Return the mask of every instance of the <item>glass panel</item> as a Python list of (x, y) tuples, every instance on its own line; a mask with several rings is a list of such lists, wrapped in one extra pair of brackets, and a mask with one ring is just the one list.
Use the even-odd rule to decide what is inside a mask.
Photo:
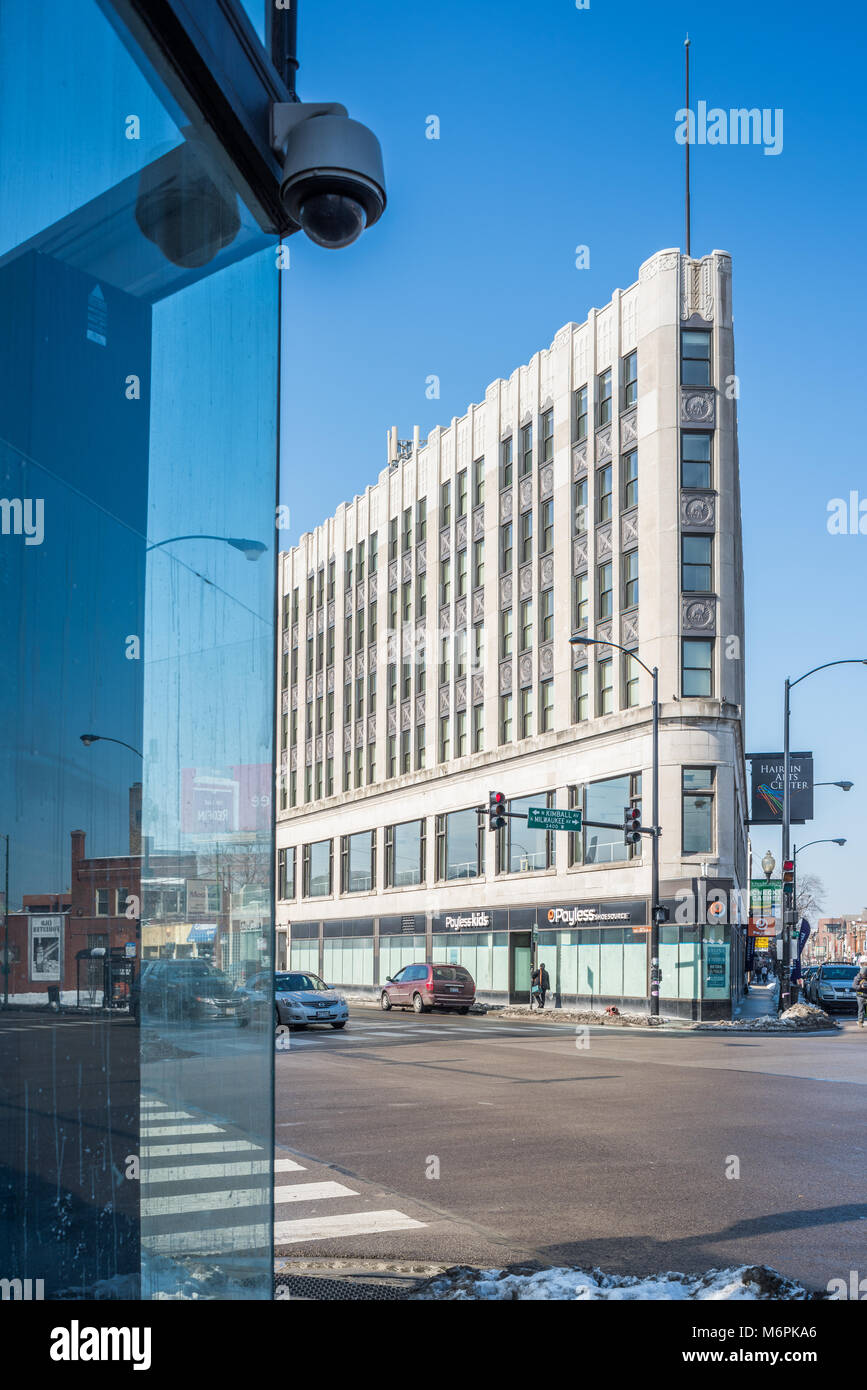
[[(630, 803), (630, 778), (629, 775), (588, 784), (586, 788), (585, 819), (618, 825), (623, 822), (625, 807)], [(585, 832), (585, 864), (624, 862), (629, 858), (629, 847), (625, 845), (622, 829), (613, 830), (588, 827)]]
[(421, 844), (424, 821), (417, 821), (393, 826), (393, 886), (421, 883)]
[(478, 876), (479, 871), (478, 856), (478, 815), (473, 809), (450, 814), (446, 818), (446, 879), (468, 878)]
[[(278, 302), (273, 250), (210, 151), (211, 133), (187, 109), (181, 114), (132, 42), (123, 40), (94, 0), (56, 8), (48, 35), (43, 11), (22, 1), (3, 4), (3, 72), (0, 84), (0, 307), (0, 496), (22, 501), (22, 534), (5, 539), (0, 581), (0, 642), (5, 664), (0, 690), (0, 835), (9, 837), (9, 936), (15, 963), (6, 983), (20, 1019), (0, 1040), (0, 1101), (6, 1112), (0, 1155), (0, 1208), (14, 1198), (16, 1225), (4, 1228), (3, 1273), (44, 1278), (46, 1300), (103, 1282), (104, 1297), (186, 1296), (195, 1266), (198, 1296), (271, 1298), (272, 1027), (269, 1010), (236, 1030), (243, 978), (272, 970), (272, 787), (274, 530)], [(181, 1154), (194, 1168), (206, 1124), (245, 1149), (231, 1214), (201, 1216), (161, 1179)], [(54, 1104), (29, 1104), (50, 1054)], [(75, 1013), (73, 1022), (44, 1011), (50, 997)]]

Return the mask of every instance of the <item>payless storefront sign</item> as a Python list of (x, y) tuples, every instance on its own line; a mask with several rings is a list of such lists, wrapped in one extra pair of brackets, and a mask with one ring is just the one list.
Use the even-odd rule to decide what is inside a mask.
[(553, 907), (539, 913), (540, 925), (550, 928), (566, 928), (582, 926), (601, 926), (643, 928), (647, 922), (646, 903), (642, 900), (627, 901), (590, 905), (584, 904)]

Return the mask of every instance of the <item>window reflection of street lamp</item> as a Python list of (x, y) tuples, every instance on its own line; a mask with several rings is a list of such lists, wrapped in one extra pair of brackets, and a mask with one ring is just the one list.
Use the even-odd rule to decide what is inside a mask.
[(131, 745), (122, 740), (107, 736), (90, 733), (79, 736), (82, 743), (87, 747), (98, 741), (107, 741), (115, 743), (128, 749), (140, 758), (143, 758), (143, 754)]
[(150, 545), (146, 548), (148, 552), (169, 544), (181, 541), (195, 539), (208, 539), (222, 542), (234, 548), (243, 554), (250, 561), (256, 561), (268, 548), (264, 543), (250, 539), (229, 537), (200, 533), (196, 533), (168, 538)]

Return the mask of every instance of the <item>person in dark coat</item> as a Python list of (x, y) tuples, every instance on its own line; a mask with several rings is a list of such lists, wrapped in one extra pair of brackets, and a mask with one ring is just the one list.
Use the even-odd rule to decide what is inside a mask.
[(539, 1009), (544, 1008), (547, 993), (550, 989), (550, 979), (544, 963), (541, 963), (538, 968), (533, 971), (532, 978), (531, 1003), (534, 998)]
[(865, 1013), (867, 1013), (867, 956), (860, 956), (859, 961), (859, 970), (853, 982), (853, 987), (856, 994), (858, 1026), (862, 1029), (865, 1025)]

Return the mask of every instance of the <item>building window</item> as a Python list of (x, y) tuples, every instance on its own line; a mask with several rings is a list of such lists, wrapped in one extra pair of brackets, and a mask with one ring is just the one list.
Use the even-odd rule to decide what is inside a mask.
[(422, 573), (417, 576), (416, 585), (416, 617), (420, 620), (424, 618), (426, 614), (426, 573)]
[(401, 741), (401, 752), (400, 756), (401, 764), (401, 773), (406, 774), (412, 771), (411, 759), (412, 755), (411, 746), (411, 733), (409, 729), (401, 731), (400, 743)]
[(710, 767), (682, 768), (682, 834), (683, 854), (712, 854), (714, 850), (714, 829), (713, 820), (714, 798), (714, 768)]
[(521, 722), (520, 735), (522, 739), (531, 737), (533, 733), (532, 723), (533, 715), (533, 691), (530, 687), (520, 690), (520, 702), (521, 706), (520, 715)]
[(327, 599), (330, 603), (335, 597), (335, 579), (336, 563), (334, 558), (331, 558), (328, 563)]
[(483, 670), (484, 662), (484, 623), (479, 623), (474, 625), (473, 630), (473, 654), (472, 658), (473, 668), (474, 672), (479, 672)]
[(612, 468), (610, 464), (598, 469), (596, 475), (596, 496), (597, 500), (596, 519), (599, 523), (610, 520), (612, 515), (612, 497), (613, 491)]
[(412, 664), (409, 658), (405, 658), (402, 663), (401, 672), (401, 699), (405, 701), (411, 699), (412, 689)]
[[(509, 818), (505, 828), (497, 833), (498, 843), (498, 870), (502, 873), (520, 873), (545, 870), (555, 866), (555, 833), (542, 830), (529, 830), (526, 820)], [(508, 811), (524, 816), (532, 806), (546, 808), (553, 805), (553, 793), (542, 793), (538, 795), (508, 801)]]
[(465, 710), (456, 711), (455, 720), (455, 756), (459, 758), (466, 756), (467, 752), (467, 716)]
[(512, 570), (513, 551), (513, 524), (509, 522), (500, 526), (500, 564), (501, 574)]
[(485, 577), (484, 554), (484, 540), (481, 539), (474, 542), (473, 553), (473, 589), (480, 589), (484, 584)]
[(612, 416), (612, 373), (610, 368), (597, 375), (597, 396), (596, 419), (597, 427), (610, 423)]
[(295, 895), (295, 848), (283, 848), (278, 851), (278, 867), (277, 884), (278, 898), (283, 901), (294, 899)]
[(397, 668), (396, 663), (392, 662), (387, 665), (387, 683), (386, 687), (387, 701), (387, 707), (390, 708), (396, 704), (397, 698)]
[(397, 748), (395, 735), (389, 735), (387, 741), (387, 778), (394, 778), (397, 774)]
[(388, 599), (388, 613), (389, 631), (394, 632), (397, 628), (397, 618), (398, 598), (397, 589), (389, 590)]
[(375, 715), (377, 684), (377, 673), (375, 669), (371, 669), (368, 674), (367, 693), (367, 710), (369, 715)]
[(512, 485), (513, 479), (513, 438), (510, 436), (501, 442), (500, 449), (500, 487), (504, 488)]
[(622, 606), (628, 608), (636, 606), (639, 600), (639, 583), (638, 550), (636, 549), (625, 553), (622, 558), (623, 585)]
[(639, 676), (640, 668), (634, 656), (630, 652), (623, 655), (623, 708), (634, 708), (638, 706), (639, 700)]
[(444, 685), (450, 683), (450, 676), (451, 672), (450, 667), (452, 644), (452, 639), (450, 633), (445, 633), (440, 640), (440, 653), (439, 684)]
[(597, 669), (598, 681), (598, 712), (600, 716), (612, 713), (614, 709), (614, 689), (613, 658), (605, 658), (598, 661)]
[(473, 507), (479, 507), (484, 503), (485, 489), (485, 462), (484, 457), (474, 460), (473, 467)]
[(365, 572), (365, 542), (362, 540), (358, 542), (356, 549), (356, 583), (360, 583), (364, 580)]
[(588, 667), (573, 668), (572, 693), (573, 712), (572, 713), (573, 723), (585, 722), (589, 717), (589, 682)]
[(709, 489), (712, 484), (711, 453), (712, 435), (697, 433), (682, 433), (681, 438), (681, 479), (683, 488), (696, 488)]
[(403, 520), (401, 552), (406, 553), (412, 547), (413, 525), (412, 507), (407, 507), (403, 513)]
[(476, 753), (484, 751), (484, 707), (481, 703), (473, 707), (473, 752)]
[(415, 762), (416, 770), (424, 769), (426, 761), (425, 725), (421, 723), (416, 726), (416, 737)]
[(397, 559), (398, 555), (398, 519), (395, 517), (390, 519), (389, 524), (389, 542), (388, 555), (389, 561), (393, 561)]
[(474, 808), (436, 816), (436, 877), (438, 881), (449, 881), (480, 877), (484, 872), (484, 831), (482, 819)]
[(326, 665), (330, 667), (334, 665), (335, 645), (335, 631), (333, 623), (327, 629)]
[(343, 761), (343, 791), (345, 793), (351, 790), (351, 751), (345, 751)]
[(375, 642), (377, 638), (378, 616), (378, 600), (374, 600), (369, 606), (368, 611), (368, 640), (371, 644)]
[(583, 861), (586, 866), (628, 862), (631, 858), (641, 858), (642, 845), (625, 846), (622, 827), (626, 805), (641, 809), (642, 784), (641, 773), (636, 773), (589, 783), (584, 788), (584, 821), (608, 822), (617, 829), (601, 829), (585, 825), (583, 832)]
[(554, 504), (552, 499), (543, 502), (541, 509), (541, 521), (540, 554), (548, 554), (553, 550), (554, 540)]
[(459, 628), (455, 634), (455, 672), (456, 678), (460, 679), (466, 675), (467, 667), (467, 632), (466, 628)]
[(457, 475), (456, 484), (456, 489), (457, 515), (458, 519), (465, 517), (467, 512), (467, 472), (465, 468)]
[(440, 716), (439, 727), (439, 760), (441, 763), (449, 760), (450, 756), (450, 724), (449, 715)]
[[(344, 586), (347, 591), (351, 589), (353, 580), (353, 566), (352, 562), (353, 556), (353, 552), (350, 547), (345, 554), (344, 579)], [(310, 595), (309, 591), (312, 587), (312, 576), (309, 577), (308, 584), (308, 603), (309, 605)]]
[(364, 767), (364, 750), (362, 745), (358, 745), (355, 751), (355, 787), (359, 788), (363, 786)]
[(513, 700), (512, 694), (508, 694), (500, 696), (500, 746), (512, 742)]
[(532, 472), (533, 460), (533, 429), (532, 424), (527, 424), (521, 428), (521, 477), (526, 476)]
[(531, 509), (520, 516), (520, 563), (525, 564), (530, 562), (532, 558), (533, 514)]
[(106, 917), (110, 915), (109, 888), (98, 888), (95, 892), (95, 916), (99, 916)]
[(598, 566), (597, 571), (597, 620), (603, 620), (612, 616), (613, 610), (613, 581), (612, 577), (613, 569), (612, 562), (608, 561)]
[(467, 553), (466, 549), (462, 549), (457, 552), (457, 567), (456, 571), (457, 581), (457, 597), (465, 597), (467, 590)]
[(440, 605), (444, 606), (449, 604), (451, 599), (451, 561), (448, 559), (443, 559), (440, 565)]
[(385, 827), (385, 887), (396, 887), (422, 884), (426, 879), (426, 823), (424, 819)]
[(540, 592), (540, 642), (546, 642), (552, 640), (554, 632), (554, 593), (553, 588), (548, 588)]
[(634, 350), (622, 359), (622, 370), (621, 374), (622, 410), (627, 410), (636, 404), (638, 396), (637, 387), (637, 351)]
[(684, 697), (700, 697), (711, 698), (713, 691), (713, 643), (712, 639), (685, 638), (682, 642), (682, 693)]
[(573, 484), (573, 512), (574, 534), (578, 536), (585, 534), (587, 530), (588, 508), (588, 484), (586, 476)]
[(451, 482), (448, 480), (442, 483), (440, 489), (440, 526), (443, 527), (450, 525), (451, 519)]
[(378, 532), (372, 534), (369, 538), (368, 544), (369, 564), (369, 572), (372, 577), (376, 573), (378, 561)]
[(587, 437), (589, 416), (588, 399), (588, 388), (585, 384), (574, 392), (575, 440), (582, 441)]
[(539, 715), (539, 732), (544, 733), (553, 730), (554, 704), (554, 686), (553, 679), (548, 679), (540, 683), (539, 692), (540, 696)]
[(687, 592), (711, 592), (713, 587), (712, 574), (712, 536), (682, 536), (682, 589)]
[(424, 542), (426, 538), (426, 498), (420, 498), (416, 504), (416, 527), (415, 534), (416, 544), (418, 545)]
[(554, 449), (553, 441), (554, 429), (553, 409), (549, 409), (542, 414), (540, 424), (540, 463), (552, 461)]
[(326, 796), (329, 797), (334, 794), (334, 758), (329, 756), (326, 760)]
[(500, 658), (504, 659), (512, 656), (513, 646), (513, 611), (510, 607), (501, 611), (500, 618)]
[(520, 608), (520, 651), (523, 652), (531, 648), (533, 644), (533, 599), (526, 599), (521, 601)]
[(638, 457), (637, 450), (631, 450), (622, 456), (622, 508), (627, 509), (638, 505)]
[(368, 784), (371, 785), (376, 781), (376, 744), (371, 742), (368, 746)]
[(707, 386), (711, 384), (711, 331), (684, 329), (681, 336), (682, 347), (681, 380), (684, 385)]
[(410, 622), (412, 614), (412, 587), (410, 582), (407, 582), (402, 585), (402, 605), (401, 610), (403, 623)]
[(375, 831), (368, 831), (345, 836), (341, 840), (341, 891), (347, 893), (372, 891), (375, 880)]
[(329, 839), (304, 846), (303, 871), (303, 892), (305, 897), (326, 897), (332, 894), (332, 841)]
[[(313, 608), (314, 592), (315, 577), (313, 573), (307, 575), (306, 588), (306, 605), (308, 612)], [(347, 562), (351, 576), (351, 561), (352, 553), (351, 550), (347, 552)]]

